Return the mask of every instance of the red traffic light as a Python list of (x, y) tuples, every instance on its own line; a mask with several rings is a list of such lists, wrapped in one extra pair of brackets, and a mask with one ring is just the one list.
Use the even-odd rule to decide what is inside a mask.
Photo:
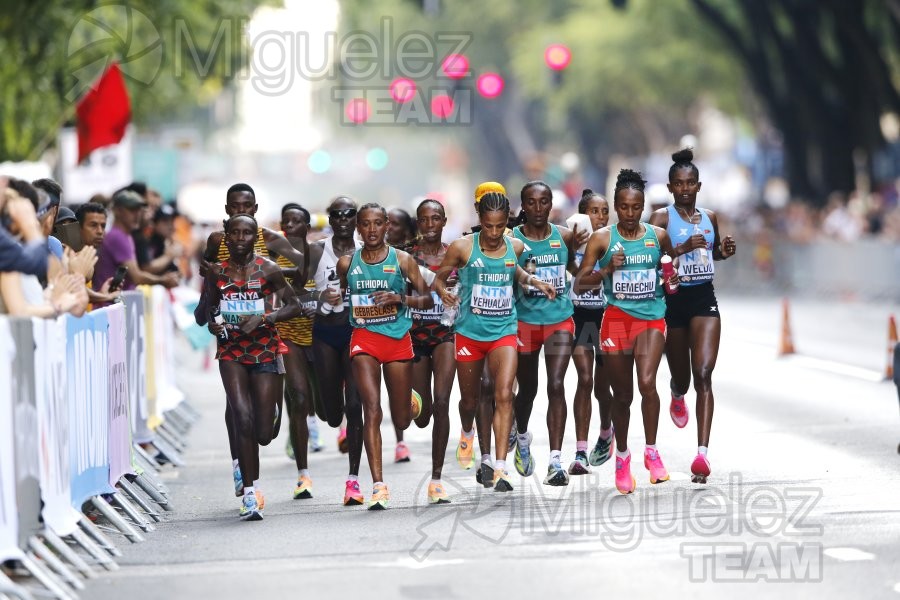
[(465, 55), (459, 54), (450, 54), (441, 62), (441, 70), (449, 79), (461, 79), (465, 77), (469, 74), (469, 60)]
[(415, 82), (407, 78), (396, 78), (391, 83), (389, 88), (391, 97), (398, 103), (405, 103), (410, 101), (414, 98), (416, 91), (416, 86)]
[(479, 76), (476, 83), (477, 91), (484, 97), (490, 99), (498, 97), (502, 92), (505, 85), (505, 81), (498, 73), (488, 72)]
[(548, 67), (556, 71), (562, 71), (570, 64), (572, 56), (571, 50), (566, 46), (562, 44), (551, 44), (546, 48), (544, 58)]
[(432, 97), (431, 104), (431, 113), (437, 118), (442, 120), (450, 118), (454, 112), (455, 106), (453, 99), (449, 95), (443, 94), (439, 94)]
[(364, 98), (352, 98), (346, 105), (345, 110), (345, 114), (348, 120), (355, 124), (365, 123), (371, 115), (371, 107), (369, 102)]

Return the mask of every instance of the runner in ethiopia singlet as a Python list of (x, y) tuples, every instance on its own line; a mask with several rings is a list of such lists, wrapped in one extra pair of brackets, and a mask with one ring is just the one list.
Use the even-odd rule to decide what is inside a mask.
[(600, 269), (606, 267), (615, 253), (624, 248), (626, 262), (622, 267), (616, 268), (611, 277), (603, 278), (604, 292), (609, 306), (615, 307), (640, 320), (653, 321), (664, 318), (666, 306), (657, 268), (661, 254), (660, 245), (652, 226), (643, 223), (644, 234), (636, 240), (627, 240), (619, 234), (617, 224), (611, 227), (609, 247), (599, 262)]
[(350, 295), (351, 323), (354, 328), (362, 328), (395, 339), (401, 339), (408, 333), (412, 322), (407, 307), (395, 304), (377, 307), (371, 297), (372, 293), (379, 291), (389, 291), (405, 297), (407, 287), (405, 279), (401, 271), (394, 248), (388, 246), (388, 253), (384, 261), (371, 265), (362, 260), (361, 251), (357, 251), (352, 258), (347, 276), (348, 290)]
[(265, 320), (252, 332), (246, 334), (240, 329), (239, 324), (243, 317), (263, 316), (272, 310), (266, 299), (275, 293), (275, 289), (267, 280), (262, 270), (263, 258), (258, 256), (253, 259), (255, 268), (246, 281), (233, 281), (224, 273), (228, 266), (228, 261), (221, 261), (222, 270), (216, 277), (215, 284), (221, 293), (220, 312), (226, 324), (228, 338), (225, 342), (218, 340), (217, 359), (233, 361), (248, 365), (274, 363), (281, 352), (280, 339), (274, 326)]
[[(460, 303), (459, 316), (455, 324), (456, 332), (469, 339), (485, 342), (495, 341), (507, 336), (515, 335), (517, 330), (517, 317), (513, 284), (517, 265), (517, 258), (511, 242), (504, 237), (506, 252), (502, 258), (487, 257), (480, 249), (480, 233), (474, 233), (471, 254), (466, 266), (459, 270), (460, 288)], [(461, 358), (458, 349), (457, 358)]]

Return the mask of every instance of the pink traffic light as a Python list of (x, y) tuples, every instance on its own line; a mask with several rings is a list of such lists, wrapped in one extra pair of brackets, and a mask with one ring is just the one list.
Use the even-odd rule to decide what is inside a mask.
[(364, 98), (352, 98), (346, 105), (345, 110), (345, 114), (348, 120), (355, 124), (365, 123), (371, 115), (371, 107), (369, 102)]
[(459, 54), (450, 54), (442, 61), (441, 68), (442, 72), (448, 77), (452, 79), (461, 79), (465, 77), (469, 74), (469, 60), (465, 55)]
[(431, 111), (434, 116), (439, 119), (447, 119), (453, 114), (455, 107), (453, 99), (449, 96), (444, 94), (439, 94), (432, 97), (431, 104)]
[(548, 67), (556, 71), (562, 71), (570, 64), (572, 56), (571, 50), (566, 46), (562, 44), (551, 44), (546, 48), (544, 58)]
[(499, 74), (491, 72), (481, 74), (477, 79), (476, 86), (479, 93), (484, 97), (490, 99), (498, 97), (502, 92), (505, 85), (505, 81)]
[(405, 103), (410, 101), (414, 98), (416, 91), (416, 85), (413, 80), (406, 78), (395, 78), (390, 85), (390, 94), (394, 101), (401, 103)]

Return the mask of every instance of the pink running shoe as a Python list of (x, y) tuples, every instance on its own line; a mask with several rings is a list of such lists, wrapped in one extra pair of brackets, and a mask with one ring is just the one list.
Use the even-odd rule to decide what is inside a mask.
[(676, 400), (673, 394), (671, 401), (669, 411), (673, 423), (679, 428), (684, 428), (687, 424), (689, 420), (689, 412), (683, 396), (681, 400)]
[(407, 446), (404, 442), (399, 442), (395, 449), (395, 463), (410, 462), (410, 452)]
[(710, 464), (707, 458), (703, 454), (698, 453), (691, 465), (692, 479), (692, 483), (707, 483), (707, 478), (711, 472)]
[(635, 479), (631, 473), (631, 453), (625, 459), (616, 456), (616, 463), (615, 484), (618, 491), (623, 494), (628, 494), (633, 493), (636, 487), (636, 483)]
[(651, 484), (656, 484), (669, 480), (669, 475), (657, 451), (649, 448), (646, 448), (644, 455), (644, 465), (650, 472), (650, 480)]
[(361, 493), (358, 481), (347, 480), (345, 486), (345, 492), (343, 502), (344, 506), (351, 506), (362, 505), (364, 502), (364, 498)]

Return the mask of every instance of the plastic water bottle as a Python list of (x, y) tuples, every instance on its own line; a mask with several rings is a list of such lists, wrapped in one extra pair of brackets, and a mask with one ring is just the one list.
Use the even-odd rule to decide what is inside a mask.
[[(215, 306), (211, 309), (211, 313), (213, 322), (224, 327), (225, 321), (221, 314), (219, 306)], [(216, 336), (220, 341), (224, 343), (228, 340), (228, 332), (226, 327), (221, 333)]]
[[(447, 327), (451, 327), (455, 321), (459, 311), (459, 306), (450, 306), (444, 303), (444, 308), (440, 320), (441, 325)], [(447, 291), (455, 295), (458, 295), (458, 285), (457, 285), (447, 289)]]
[[(343, 296), (341, 302), (337, 305), (332, 307), (331, 312), (336, 313), (340, 313), (344, 311)], [(330, 285), (328, 286), (335, 290), (340, 294), (341, 293), (340, 286), (339, 282), (334, 285)]]
[(678, 293), (678, 283), (671, 284), (670, 279), (675, 273), (673, 262), (671, 257), (667, 255), (663, 255), (660, 261), (662, 266), (662, 275), (664, 282), (665, 292), (670, 295)]
[[(705, 246), (702, 248), (698, 249), (700, 260), (703, 266), (707, 266), (709, 263), (709, 259), (708, 250)], [(701, 234), (703, 233), (699, 227), (698, 224), (694, 224), (694, 235)]]

